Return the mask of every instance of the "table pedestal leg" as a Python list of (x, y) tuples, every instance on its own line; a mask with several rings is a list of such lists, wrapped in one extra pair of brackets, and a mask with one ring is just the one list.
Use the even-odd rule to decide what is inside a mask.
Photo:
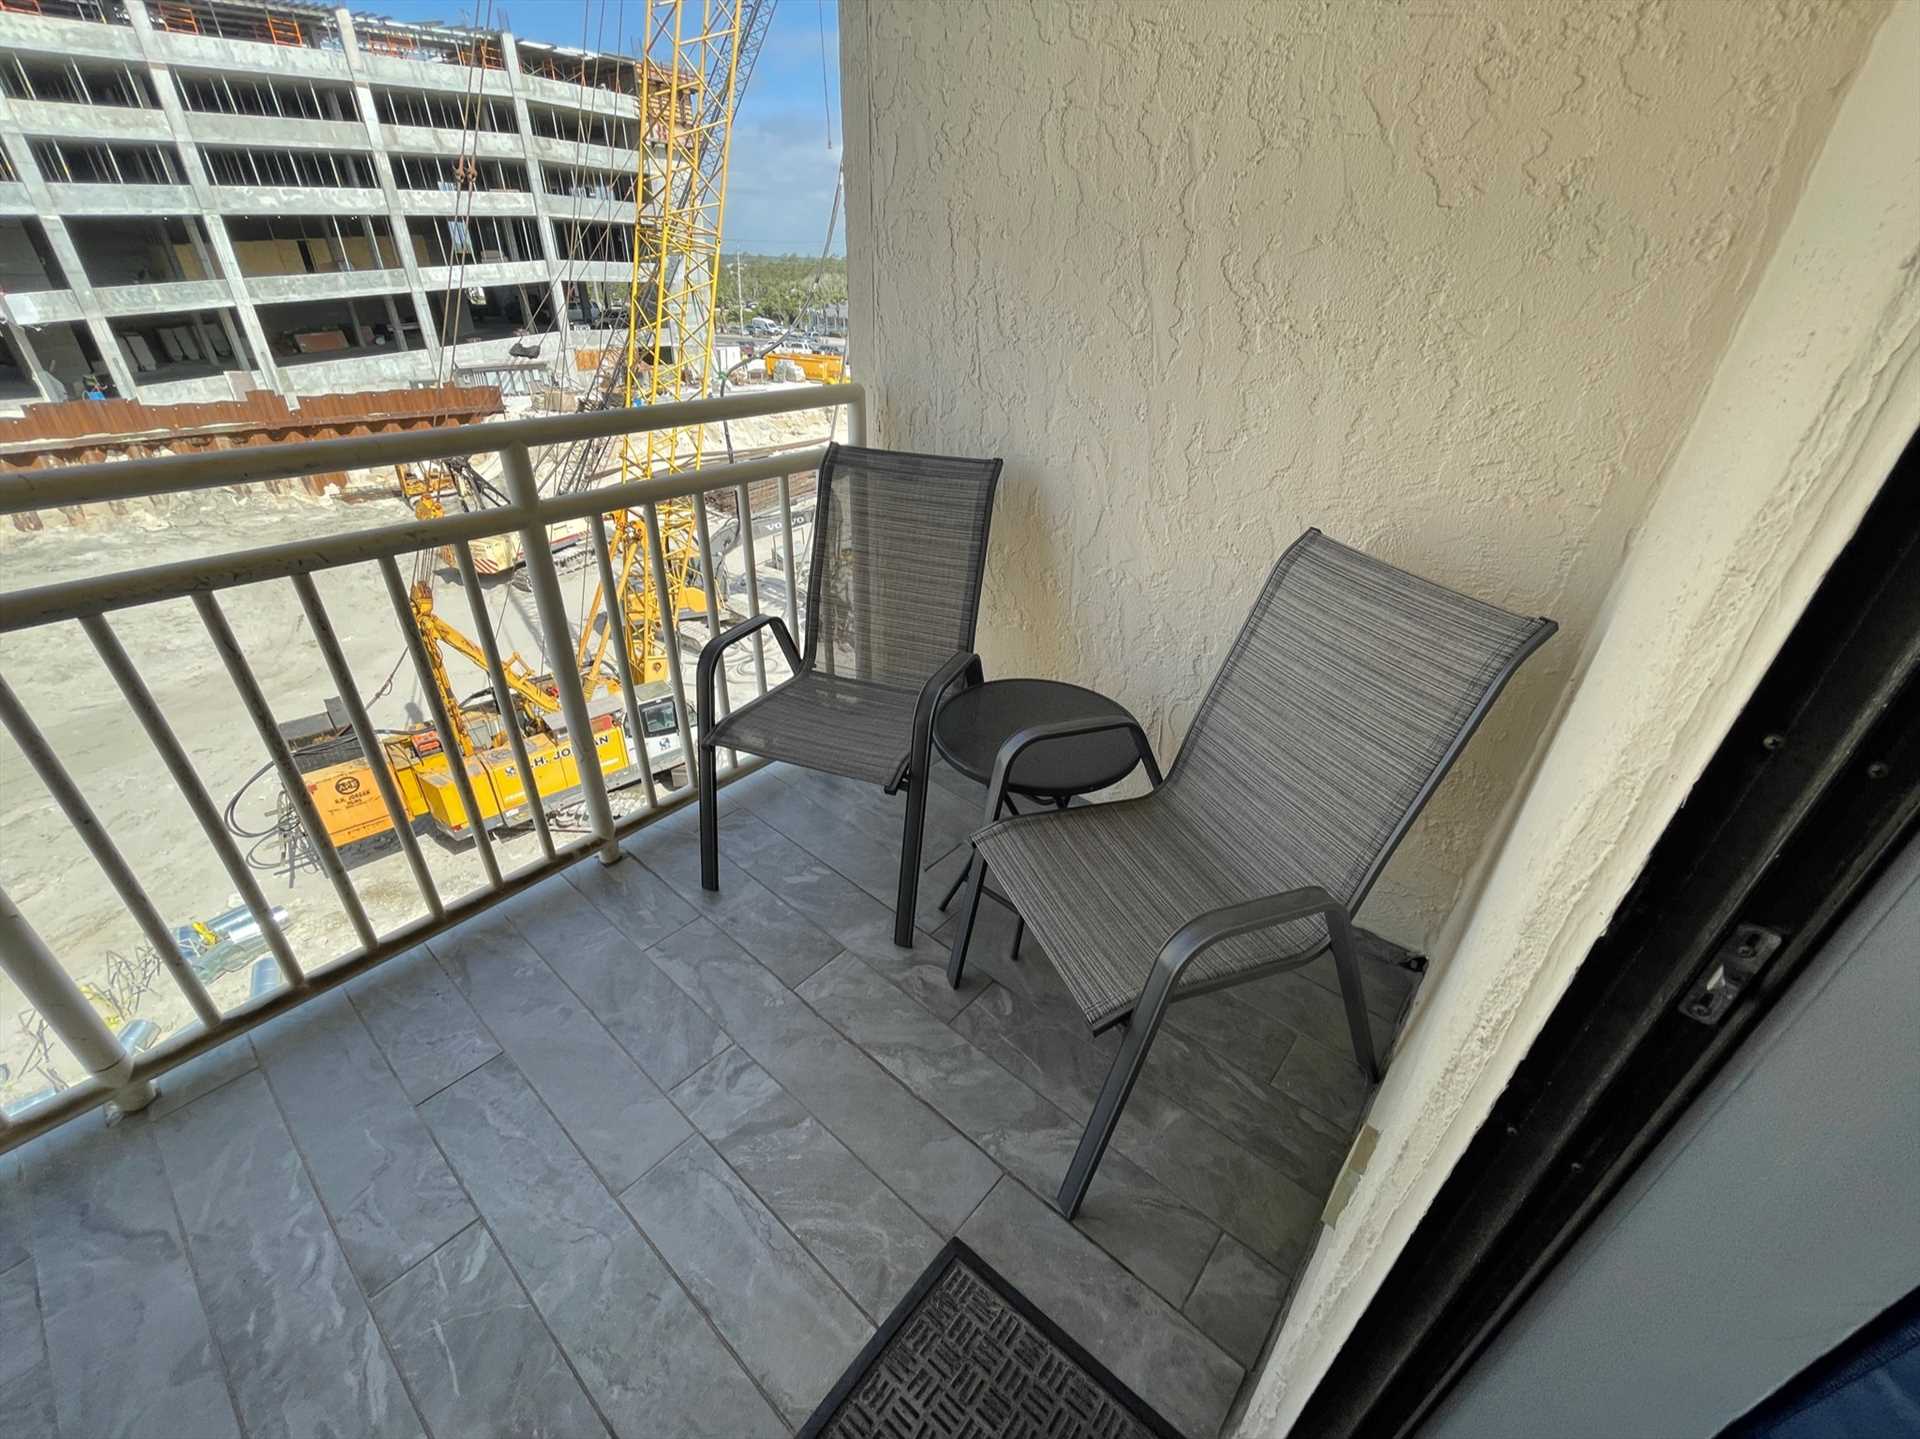
[(968, 861), (938, 905), (940, 911), (945, 912), (970, 875), (973, 861), (970, 853)]
[[(970, 875), (973, 863), (973, 857), (970, 851), (968, 861), (939, 904), (938, 909), (942, 912), (946, 911), (954, 898), (965, 884)], [(1017, 815), (1009, 799), (1003, 796), (1002, 800), (996, 807), (994, 819), (998, 819), (1003, 812), (1011, 811)]]

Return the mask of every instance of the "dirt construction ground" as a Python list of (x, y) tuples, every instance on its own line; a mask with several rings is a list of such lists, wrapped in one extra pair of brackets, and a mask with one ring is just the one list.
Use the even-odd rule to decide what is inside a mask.
[[(236, 889), (77, 622), (0, 635), (0, 669), (171, 926), (206, 919), (239, 904)], [(38, 533), (0, 525), (0, 590), (13, 591), (83, 575), (107, 574), (404, 521), (411, 513), (392, 490), (388, 476), (360, 475), (346, 497), (313, 498), (218, 491), (91, 512), (77, 525), (53, 515)], [(0, 884), (75, 979), (107, 990), (111, 956), (134, 956), (141, 934), (13, 741), (0, 733)], [(182, 598), (115, 613), (111, 621), (219, 807), (244, 789), (232, 817), (245, 830), (268, 828), (280, 786), (271, 771), (248, 786), (268, 756), (190, 602)], [(316, 582), (376, 728), (397, 728), (429, 718), (379, 569), (365, 564), (322, 572)], [(289, 581), (222, 591), (217, 598), (280, 722), (319, 713), (334, 690)], [(14, 985), (0, 978), (0, 1103), (10, 1107), (84, 1077), (84, 1070), (40, 1024)], [(287, 911), (286, 931), (303, 968), (325, 963), (356, 948), (353, 930), (325, 877), (309, 869), (289, 876), (283, 866), (256, 874), (269, 900)], [(377, 931), (388, 932), (426, 912), (404, 857), (395, 853), (353, 870), (353, 884)], [(549, 669), (533, 597), (504, 575), (482, 580), (486, 605), (503, 653), (519, 652), (537, 672)], [(422, 836), (422, 849), (443, 899), (455, 899), (483, 883), (476, 849)], [(756, 486), (756, 561), (766, 610), (785, 610), (780, 538), (766, 492)], [(195, 1021), (185, 1001), (161, 971), (118, 1019), (152, 1019), (163, 1036)], [(733, 426), (736, 446), (816, 443), (825, 436), (825, 416), (807, 415)], [(437, 612), (471, 636), (478, 630), (456, 576), (435, 567)], [(591, 566), (561, 576), (571, 633), (596, 589)], [(756, 693), (752, 648), (744, 645), (732, 653), (726, 682), (736, 703)], [(531, 830), (500, 838), (495, 851), (508, 872), (541, 856)], [(229, 1010), (249, 998), (252, 963), (211, 983), (214, 1002)], [(706, 620), (681, 625), (680, 661), (689, 696)], [(745, 553), (737, 546), (719, 564), (735, 590), (726, 607), (745, 612)], [(484, 672), (448, 651), (451, 682), (463, 696), (486, 686)], [(802, 505), (795, 545), (803, 585), (811, 530)], [(637, 787), (619, 797), (622, 811), (645, 802)], [(263, 864), (282, 850), (271, 838), (258, 848)], [(709, 518), (716, 534), (728, 518), (715, 508)]]

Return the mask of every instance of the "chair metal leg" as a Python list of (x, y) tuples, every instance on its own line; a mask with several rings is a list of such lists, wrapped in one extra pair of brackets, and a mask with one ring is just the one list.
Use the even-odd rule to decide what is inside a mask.
[(714, 750), (703, 747), (699, 756), (698, 775), (698, 800), (701, 886), (706, 891), (719, 891), (718, 850), (717, 782), (714, 770)]
[(894, 939), (896, 946), (909, 949), (913, 945), (915, 910), (925, 823), (926, 795), (925, 763), (923, 759), (918, 772), (910, 776), (907, 783), (907, 806), (900, 861)]
[(1121, 1043), (1056, 1199), (1056, 1207), (1069, 1221), (1077, 1215), (1146, 1058), (1172, 993), (1171, 983), (1161, 983), (1157, 972), (1149, 981), (1139, 1003), (1126, 1025)]
[(1020, 958), (1020, 949), (1024, 938), (1025, 930), (1024, 917), (1016, 913), (1016, 925), (1009, 952), (1009, 957), (1017, 963)]
[(950, 984), (955, 990), (960, 986), (967, 952), (982, 896), (987, 868), (985, 858), (976, 852), (972, 858), (967, 872), (968, 884), (967, 894), (959, 916), (959, 923), (950, 953), (947, 972)]
[(966, 883), (971, 871), (972, 857), (970, 853), (967, 865), (965, 865), (940, 902), (938, 907), (941, 912), (947, 911), (954, 897), (958, 894), (962, 887)]
[(1332, 951), (1349, 1027), (1355, 1058), (1370, 1083), (1378, 1083), (1381, 1076), (1375, 1052), (1351, 926), (1344, 912), (1334, 912), (1327, 916)]

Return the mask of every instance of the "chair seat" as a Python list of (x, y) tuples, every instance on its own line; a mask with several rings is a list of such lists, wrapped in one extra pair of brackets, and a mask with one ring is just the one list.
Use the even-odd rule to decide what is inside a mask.
[[(1132, 1011), (1164, 943), (1185, 924), (1208, 910), (1260, 896), (1233, 877), (1243, 866), (1213, 851), (1213, 843), (1160, 797), (1078, 807), (998, 822), (973, 837), (994, 881), (1018, 908), (1095, 1032), (1120, 1022)], [(1222, 942), (1203, 952), (1184, 972), (1176, 995), (1277, 961), (1312, 959), (1329, 943), (1325, 921), (1314, 916)], [(1317, 882), (1305, 875), (1274, 874), (1268, 894)]]
[(908, 760), (919, 692), (810, 670), (734, 711), (713, 730), (715, 744), (881, 785), (890, 784)]

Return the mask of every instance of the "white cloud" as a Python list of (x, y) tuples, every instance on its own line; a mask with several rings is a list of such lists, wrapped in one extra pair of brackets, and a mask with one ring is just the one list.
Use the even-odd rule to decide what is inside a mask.
[[(726, 249), (765, 253), (819, 254), (823, 244), (842, 151), (826, 147), (824, 116), (820, 110), (781, 109), (736, 122), (729, 162), (729, 188), (724, 243)], [(844, 254), (844, 216), (835, 231), (833, 252)]]

